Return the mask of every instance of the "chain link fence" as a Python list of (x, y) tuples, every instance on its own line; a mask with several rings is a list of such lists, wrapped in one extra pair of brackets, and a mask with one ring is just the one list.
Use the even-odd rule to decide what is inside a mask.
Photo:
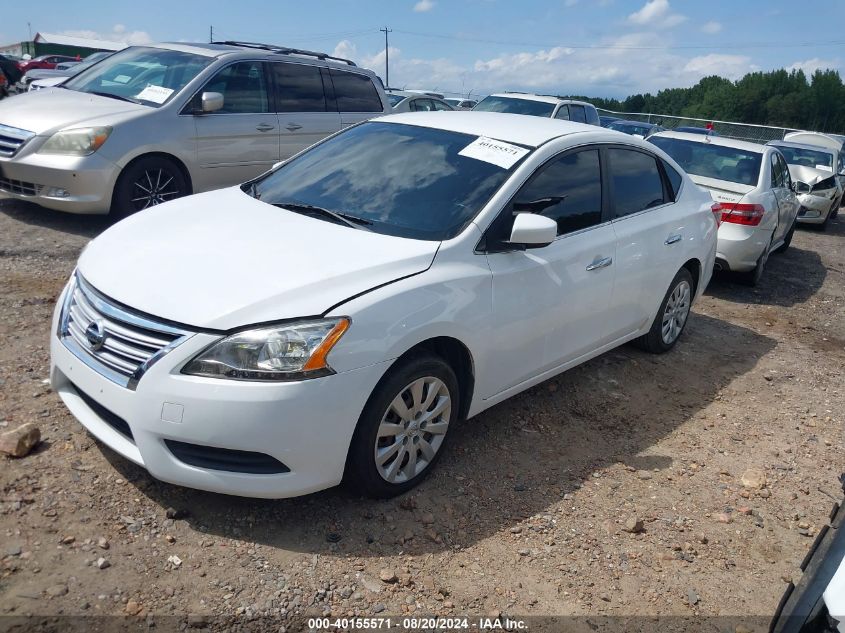
[(714, 132), (720, 136), (763, 144), (772, 140), (782, 140), (785, 134), (799, 130), (791, 128), (739, 123), (659, 114), (616, 112), (598, 108), (599, 115), (627, 120), (639, 121), (659, 125), (669, 130), (682, 126), (704, 128), (711, 124)]

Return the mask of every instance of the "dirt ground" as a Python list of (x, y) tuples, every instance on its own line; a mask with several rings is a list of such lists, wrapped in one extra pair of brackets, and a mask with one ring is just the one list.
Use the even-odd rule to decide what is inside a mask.
[[(506, 614), (523, 615), (772, 615), (788, 581), (800, 577), (799, 565), (835, 501), (842, 499), (845, 330), (845, 217), (831, 224), (827, 232), (799, 229), (789, 251), (771, 257), (764, 281), (755, 290), (718, 277), (696, 305), (685, 335), (673, 352), (656, 358), (625, 345), (512, 399), (455, 428), (452, 446), (431, 478), (407, 496), (385, 502), (360, 499), (340, 489), (291, 500), (250, 500), (194, 491), (162, 483), (96, 442), (72, 417), (48, 386), (48, 335), (53, 303), (86, 242), (109, 225), (104, 219), (61, 215), (5, 200), (0, 203), (0, 421), (1, 431), (32, 420), (41, 428), (44, 440), (36, 452), (22, 459), (0, 458), (0, 615), (137, 614), (180, 615), (189, 626), (209, 626), (215, 616), (274, 616), (281, 625), (298, 615)], [(748, 468), (765, 472), (764, 488), (746, 487), (741, 481)]]

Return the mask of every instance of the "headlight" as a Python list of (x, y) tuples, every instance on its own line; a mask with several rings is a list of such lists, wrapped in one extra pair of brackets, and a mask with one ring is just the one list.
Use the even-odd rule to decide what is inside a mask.
[(319, 377), (333, 373), (326, 360), (327, 355), (348, 328), (351, 321), (345, 318), (337, 318), (294, 323), (265, 327), (239, 332), (217, 342), (199, 354), (183, 368), (182, 373), (199, 376), (244, 380), (277, 381)]
[(112, 132), (112, 128), (107, 126), (63, 130), (56, 133), (47, 140), (37, 153), (83, 156), (90, 155), (102, 146)]

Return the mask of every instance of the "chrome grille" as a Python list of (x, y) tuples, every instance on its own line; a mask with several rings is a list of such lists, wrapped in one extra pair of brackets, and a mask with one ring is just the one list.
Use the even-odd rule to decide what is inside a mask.
[(35, 136), (35, 133), (30, 131), (7, 126), (0, 124), (0, 156), (11, 157), (30, 139)]
[(29, 196), (34, 196), (39, 195), (44, 185), (6, 178), (0, 176), (0, 190), (15, 194)]
[(65, 297), (60, 322), (60, 336), (65, 346), (90, 367), (117, 384), (134, 390), (139, 379), (148, 368), (165, 354), (191, 336), (191, 332), (158, 322), (117, 305), (94, 289), (76, 274)]

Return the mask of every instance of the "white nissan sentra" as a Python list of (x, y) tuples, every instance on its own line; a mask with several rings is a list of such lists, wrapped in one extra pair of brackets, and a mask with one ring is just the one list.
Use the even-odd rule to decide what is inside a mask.
[(662, 150), (628, 135), (576, 123), (498, 113), (439, 112), (392, 115), (338, 133), (243, 186), (191, 196), (149, 209), (113, 226), (88, 245), (58, 303), (52, 334), (52, 384), (70, 410), (93, 435), (161, 480), (206, 490), (255, 497), (288, 497), (331, 487), (345, 479), (358, 493), (376, 496), (396, 495), (419, 483), (443, 453), (455, 424), (571, 367), (634, 338), (652, 353), (671, 350), (683, 331), (693, 301), (706, 287), (714, 265), (717, 227), (711, 201)]

